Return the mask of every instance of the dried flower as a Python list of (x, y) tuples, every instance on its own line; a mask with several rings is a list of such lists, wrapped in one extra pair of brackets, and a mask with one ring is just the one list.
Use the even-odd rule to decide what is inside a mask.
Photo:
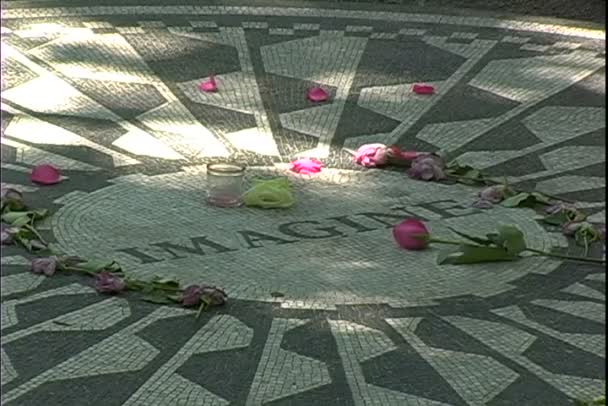
[(1, 244), (4, 245), (9, 245), (13, 244), (14, 240), (14, 235), (18, 232), (18, 228), (11, 227), (5, 223), (2, 222), (0, 231), (1, 233)]
[(227, 299), (227, 295), (224, 290), (213, 286), (204, 286), (204, 284), (201, 288), (201, 297), (211, 306), (224, 305)]
[(480, 199), (488, 201), (494, 204), (500, 202), (504, 200), (509, 190), (508, 186), (504, 185), (493, 185), (495, 186), (490, 186), (480, 191), (479, 194)]
[(400, 247), (409, 250), (423, 250), (428, 246), (430, 234), (424, 223), (417, 219), (406, 219), (406, 220), (397, 225), (393, 229), (393, 235)]
[(479, 209), (489, 209), (493, 207), (495, 205), (490, 201), (482, 199), (479, 199), (473, 203), (472, 206), (473, 207)]
[(182, 305), (185, 307), (191, 307), (199, 305), (201, 298), (203, 290), (202, 286), (196, 285), (190, 285), (184, 289), (182, 296)]
[(2, 187), (0, 194), (1, 200), (1, 204), (2, 210), (8, 206), (12, 210), (20, 210), (26, 207), (25, 206), (22, 193), (15, 189)]
[(54, 275), (56, 271), (58, 262), (55, 256), (47, 257), (36, 258), (31, 260), (30, 267), (30, 271), (36, 274), (43, 274), (49, 277)]
[(354, 159), (356, 163), (365, 167), (375, 167), (385, 165), (387, 162), (389, 152), (387, 147), (383, 144), (375, 143), (377, 144), (366, 144), (359, 147), (355, 154)]
[(445, 167), (445, 163), (441, 157), (431, 154), (426, 154), (418, 157), (412, 162), (412, 166), (407, 172), (409, 176), (413, 178), (427, 181), (434, 180), (441, 180), (446, 178), (444, 171)]
[(98, 292), (103, 293), (117, 293), (123, 291), (126, 287), (125, 281), (121, 278), (110, 272), (100, 272), (95, 274), (95, 288)]

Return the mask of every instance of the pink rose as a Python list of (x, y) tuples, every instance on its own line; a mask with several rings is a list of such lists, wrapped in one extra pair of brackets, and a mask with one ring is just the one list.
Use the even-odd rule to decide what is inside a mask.
[(297, 173), (304, 174), (311, 174), (320, 172), (323, 166), (321, 162), (315, 159), (306, 158), (303, 158), (292, 161), (290, 165), (290, 170)]
[(424, 223), (417, 219), (406, 219), (406, 220), (397, 225), (393, 229), (393, 235), (400, 247), (409, 250), (422, 250), (428, 247), (430, 234)]
[(384, 165), (387, 161), (388, 157), (388, 148), (383, 144), (366, 144), (359, 147), (355, 154), (354, 159), (356, 163), (365, 167), (375, 167)]

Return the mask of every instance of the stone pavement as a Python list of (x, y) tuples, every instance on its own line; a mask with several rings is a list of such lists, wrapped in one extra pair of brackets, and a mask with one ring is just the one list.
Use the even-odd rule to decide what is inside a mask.
[[(388, 227), (408, 215), (427, 219), (435, 235), (449, 235), (448, 225), (477, 233), (492, 230), (498, 221), (520, 225), (533, 248), (568, 247), (568, 243), (558, 231), (539, 225), (532, 210), (497, 208), (483, 211), (471, 208), (477, 188), (413, 181), (396, 171), (360, 170), (345, 150), (369, 142), (396, 143), (414, 150), (449, 150), (461, 161), (518, 185), (577, 200), (596, 222), (605, 222), (605, 61), (603, 32), (545, 23), (477, 17), (382, 11), (381, 6), (328, 8), (185, 6), (115, 6), (101, 5), (26, 9), (12, 6), (2, 11), (2, 182), (21, 189), (33, 206), (52, 209), (44, 235), (68, 252), (86, 257), (113, 258), (139, 278), (160, 274), (225, 287), (231, 303), (203, 314), (197, 322), (190, 310), (159, 306), (125, 297), (101, 297), (79, 276), (40, 277), (26, 272), (27, 255), (12, 246), (2, 250), (2, 404), (6, 406), (158, 406), (273, 405), (560, 406), (602, 394), (605, 377), (605, 267), (531, 258), (513, 263), (470, 266), (436, 266), (434, 249), (410, 254), (396, 249)], [(249, 164), (249, 176), (278, 174), (290, 176), (298, 203), (292, 210), (215, 209), (204, 205), (206, 161), (238, 159)], [(70, 178), (57, 186), (40, 188), (28, 182), (29, 168), (44, 161), (55, 164)], [(317, 156), (327, 168), (311, 180), (286, 173), (287, 163), (296, 156)], [(330, 102), (314, 106), (303, 97), (311, 85), (323, 85), (331, 94)], [(217, 94), (200, 94), (195, 85), (213, 72), (221, 87)], [(438, 94), (418, 97), (409, 91), (415, 82), (433, 83)]]

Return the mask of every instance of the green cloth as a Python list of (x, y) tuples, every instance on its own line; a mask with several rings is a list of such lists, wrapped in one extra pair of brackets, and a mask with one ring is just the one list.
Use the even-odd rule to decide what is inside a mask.
[(258, 207), (267, 209), (278, 208), (289, 208), (295, 204), (295, 200), (291, 192), (291, 188), (287, 178), (282, 177), (268, 180), (257, 179), (253, 181), (253, 186), (244, 194), (243, 199), (245, 205), (249, 207)]

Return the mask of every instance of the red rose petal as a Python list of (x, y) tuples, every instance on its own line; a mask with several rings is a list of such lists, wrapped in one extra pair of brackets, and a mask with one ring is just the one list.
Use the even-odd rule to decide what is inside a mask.
[(213, 75), (210, 75), (208, 80), (200, 83), (198, 86), (199, 89), (204, 92), (214, 92), (218, 91), (217, 84)]
[(49, 164), (42, 164), (44, 165), (39, 165), (33, 168), (31, 174), (31, 181), (38, 184), (47, 185), (55, 184), (61, 182), (62, 178), (59, 170), (53, 166)]
[(418, 84), (414, 84), (412, 88), (412, 91), (417, 94), (427, 95), (429, 94), (433, 94), (434, 92), (434, 87), (430, 85)]
[(312, 87), (307, 93), (307, 97), (310, 101), (317, 102), (322, 102), (327, 100), (329, 96), (328, 97), (328, 93), (325, 90), (320, 87)]

